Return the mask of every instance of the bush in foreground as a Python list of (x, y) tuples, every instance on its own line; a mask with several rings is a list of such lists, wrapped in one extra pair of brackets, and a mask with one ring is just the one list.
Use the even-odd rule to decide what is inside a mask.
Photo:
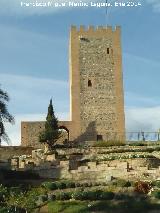
[(149, 182), (139, 181), (135, 183), (135, 190), (134, 191), (141, 194), (148, 194), (152, 186), (151, 185)]

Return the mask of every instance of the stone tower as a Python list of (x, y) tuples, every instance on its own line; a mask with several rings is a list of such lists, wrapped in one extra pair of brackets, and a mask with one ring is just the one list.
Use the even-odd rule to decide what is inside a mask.
[[(70, 113), (71, 117), (70, 121), (60, 121), (59, 126), (67, 131), (69, 140), (72, 141), (77, 141), (84, 142), (82, 141), (117, 140), (124, 141), (125, 137), (124, 101), (123, 89), (122, 68), (121, 34), (121, 29), (117, 26), (113, 31), (112, 27), (99, 27), (96, 29), (91, 26), (87, 29), (82, 26), (78, 29), (72, 25), (70, 35), (70, 54), (69, 58), (70, 72)], [(22, 122), (22, 145), (31, 145), (33, 146), (40, 143), (37, 142), (39, 133), (44, 127), (44, 122)]]
[(75, 26), (71, 28), (70, 43), (70, 67), (71, 105), (71, 119), (75, 124), (76, 135), (81, 135), (81, 140), (110, 140), (114, 139), (121, 140), (125, 138), (124, 106), (123, 86), (122, 77), (122, 59), (120, 27), (116, 27), (114, 31), (111, 27), (104, 28), (99, 26), (96, 30), (90, 26), (86, 31), (82, 25), (78, 31)]

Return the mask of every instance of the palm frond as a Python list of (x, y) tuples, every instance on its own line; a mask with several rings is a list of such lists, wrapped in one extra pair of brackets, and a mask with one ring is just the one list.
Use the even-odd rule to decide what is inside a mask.
[(0, 100), (2, 100), (9, 101), (9, 97), (7, 93), (8, 92), (6, 92), (1, 89), (0, 90)]

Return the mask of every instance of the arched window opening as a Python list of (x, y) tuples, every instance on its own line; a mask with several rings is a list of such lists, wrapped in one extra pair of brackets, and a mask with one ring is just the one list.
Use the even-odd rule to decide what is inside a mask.
[(107, 54), (111, 53), (110, 52), (109, 48), (107, 48)]

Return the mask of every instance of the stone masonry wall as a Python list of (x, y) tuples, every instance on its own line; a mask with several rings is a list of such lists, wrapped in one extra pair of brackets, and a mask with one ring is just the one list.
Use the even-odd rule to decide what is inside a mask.
[(123, 92), (122, 69), (122, 63), (121, 59), (122, 57), (120, 36), (120, 28), (118, 27), (114, 30), (110, 27), (99, 27), (96, 29), (91, 26), (86, 30), (82, 25), (79, 30), (73, 26), (71, 30), (70, 51), (70, 74), (71, 96), (71, 110), (72, 120), (76, 122), (75, 128), (78, 133), (79, 129), (80, 141), (86, 141), (97, 140), (97, 135), (100, 135), (102, 140), (125, 140), (124, 108)]
[[(81, 38), (80, 43), (80, 60), (81, 92), (80, 100), (81, 100), (80, 106), (81, 112), (81, 120), (82, 132), (85, 132), (90, 123), (95, 122), (95, 128), (97, 133), (104, 136), (104, 140), (108, 139), (106, 136), (111, 132), (117, 132), (116, 122), (117, 123), (116, 98), (116, 92), (115, 90), (116, 86), (114, 69), (113, 48), (112, 43), (112, 39), (102, 38), (93, 38), (87, 37), (87, 41)], [(109, 48), (110, 54), (107, 54), (107, 48)], [(88, 87), (88, 80), (92, 84)]]
[(83, 165), (79, 165), (78, 161), (74, 160), (74, 168), (72, 160), (61, 160), (57, 158), (57, 154), (48, 153), (44, 153), (40, 148), (39, 150), (33, 150), (32, 155), (26, 156), (25, 155), (17, 157), (16, 156), (12, 158), (11, 163), (12, 169), (17, 170), (31, 170), (39, 174), (43, 178), (54, 178), (71, 180), (76, 181), (107, 182), (113, 178), (117, 178), (131, 180), (154, 180), (159, 179), (160, 175), (160, 159), (152, 157), (148, 158), (128, 159), (114, 160), (95, 162), (91, 161), (87, 162)]
[[(40, 143), (38, 139), (40, 132), (44, 131), (45, 123), (44, 121), (37, 121), (33, 122), (33, 121), (31, 122), (21, 122), (21, 145), (24, 146), (30, 146), (36, 148), (44, 148), (44, 145)], [(69, 132), (71, 132), (70, 131), (72, 124), (70, 121), (59, 121), (59, 127), (63, 127), (63, 126), (67, 128)], [(58, 143), (62, 143), (67, 139), (68, 141), (68, 133), (65, 131), (62, 132), (62, 137), (56, 142)]]
[(5, 146), (3, 147), (4, 146), (0, 147), (0, 160), (8, 160), (12, 158), (13, 156), (18, 155), (16, 156), (23, 155), (31, 155), (33, 149), (32, 147), (28, 147), (12, 146)]

